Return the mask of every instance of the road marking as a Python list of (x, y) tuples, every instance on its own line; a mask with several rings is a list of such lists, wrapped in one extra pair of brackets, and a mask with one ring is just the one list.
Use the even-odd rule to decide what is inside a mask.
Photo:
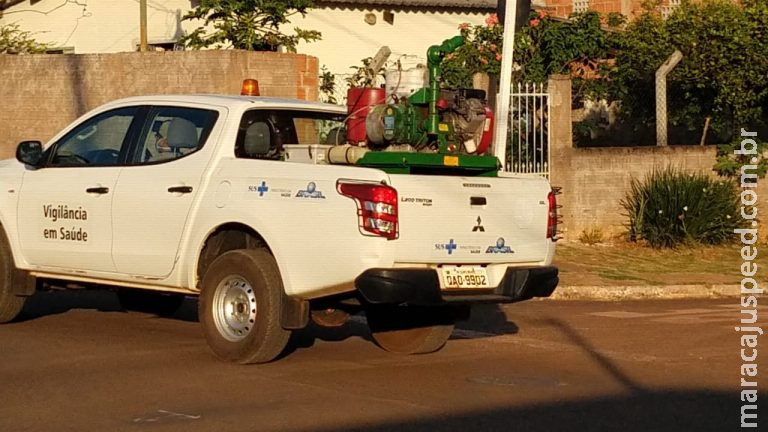
[(203, 416), (197, 415), (192, 415), (180, 413), (164, 410), (158, 410), (156, 414), (152, 416), (142, 417), (137, 418), (133, 419), (133, 423), (154, 423), (163, 420), (173, 419), (184, 420), (199, 420)]
[[(664, 323), (687, 324), (695, 324), (712, 323), (733, 321), (735, 317), (743, 307), (735, 303), (730, 305), (720, 305), (710, 308), (680, 309), (674, 309), (664, 312), (645, 313), (626, 311), (612, 311), (588, 313), (588, 315), (607, 318), (622, 319), (642, 319), (654, 322)], [(766, 310), (768, 307), (764, 306), (758, 306), (758, 309)]]

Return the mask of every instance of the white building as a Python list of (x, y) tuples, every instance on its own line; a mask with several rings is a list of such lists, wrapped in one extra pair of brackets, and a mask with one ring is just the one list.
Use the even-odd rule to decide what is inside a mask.
[[(351, 72), (350, 66), (360, 64), (360, 60), (374, 55), (382, 45), (388, 45), (392, 51), (392, 60), (408, 54), (410, 61), (423, 60), (428, 47), (458, 34), (458, 27), (460, 23), (483, 24), (486, 17), (495, 11), (496, 0), (318, 0), (315, 7), (304, 18), (297, 16), (289, 26), (321, 31), (323, 40), (307, 44), (301, 43), (297, 51), (318, 57), (321, 65), (325, 65), (333, 73), (342, 75)], [(136, 51), (139, 40), (139, 0), (0, 0), (0, 9), (4, 9), (0, 24), (16, 23), (24, 30), (33, 32), (37, 40), (48, 43), (65, 53), (104, 53)], [(198, 2), (187, 0), (148, 0), (148, 41), (157, 48), (174, 49), (175, 44), (184, 33), (198, 27), (198, 23), (180, 20)]]

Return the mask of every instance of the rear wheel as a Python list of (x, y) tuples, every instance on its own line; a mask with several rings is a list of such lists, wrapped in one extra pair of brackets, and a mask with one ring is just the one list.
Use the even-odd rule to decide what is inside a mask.
[(123, 308), (129, 311), (133, 311), (156, 314), (162, 316), (173, 316), (183, 304), (185, 297), (183, 294), (168, 293), (129, 289), (117, 291), (117, 296), (120, 303)]
[(0, 323), (5, 323), (13, 320), (20, 314), (26, 301), (26, 297), (14, 295), (12, 287), (14, 266), (12, 254), (6, 238), (4, 230), (0, 226)]
[(454, 328), (454, 319), (452, 314), (444, 309), (394, 306), (390, 307), (371, 307), (366, 312), (369, 328), (375, 342), (382, 348), (387, 351), (400, 354), (420, 354), (433, 352), (442, 348), (450, 337)]
[(199, 316), (205, 338), (216, 355), (223, 359), (243, 364), (268, 362), (280, 355), (287, 345), (291, 332), (281, 327), (280, 316), (284, 294), (282, 282), (277, 264), (273, 256), (263, 249), (243, 249), (224, 253), (211, 263), (206, 272), (202, 282), (202, 290), (199, 301)]

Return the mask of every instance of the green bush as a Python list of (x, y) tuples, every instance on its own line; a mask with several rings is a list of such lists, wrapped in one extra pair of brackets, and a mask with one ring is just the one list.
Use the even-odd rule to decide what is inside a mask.
[(734, 238), (733, 230), (746, 226), (746, 220), (740, 216), (740, 197), (738, 188), (732, 180), (718, 180), (701, 173), (687, 173), (675, 168), (653, 170), (643, 181), (632, 179), (630, 191), (621, 203), (629, 218), (629, 241), (645, 241), (655, 248), (672, 248), (682, 244), (719, 244), (727, 242)]

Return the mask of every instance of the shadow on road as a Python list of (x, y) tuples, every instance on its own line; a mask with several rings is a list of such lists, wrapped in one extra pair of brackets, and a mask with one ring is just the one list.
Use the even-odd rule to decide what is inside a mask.
[[(335, 427), (324, 431), (348, 432), (355, 431), (377, 432), (390, 431), (524, 431), (528, 432), (577, 431), (604, 432), (613, 431), (634, 432), (681, 431), (716, 432), (739, 429), (741, 416), (739, 395), (705, 390), (679, 391), (666, 391), (662, 390), (614, 397), (546, 404), (520, 408), (503, 408), (402, 421), (394, 420), (390, 422), (346, 427)], [(766, 400), (768, 393), (759, 393), (759, 400)], [(764, 408), (757, 417), (764, 419), (767, 414)]]
[[(129, 312), (122, 307), (115, 292), (107, 289), (82, 289), (78, 290), (44, 291), (38, 292), (27, 300), (23, 312), (14, 322), (18, 323), (33, 320), (47, 316), (65, 313), (75, 309), (92, 310), (103, 312)], [(170, 316), (164, 316), (163, 318), (192, 322), (198, 321), (197, 310), (197, 298), (187, 297), (182, 305), (176, 313)]]
[(34, 295), (28, 298), (22, 313), (15, 322), (21, 322), (28, 321), (51, 315), (62, 314), (74, 309), (96, 310), (102, 312), (120, 312), (124, 311), (119, 302), (114, 292), (106, 290), (68, 290), (66, 291), (46, 291), (38, 292)]
[[(66, 290), (42, 291), (29, 298), (21, 315), (15, 322), (28, 321), (51, 315), (61, 314), (76, 309), (93, 310), (101, 312), (128, 312), (121, 305), (114, 291), (107, 289), (83, 289), (79, 290)], [(470, 339), (491, 337), (504, 334), (516, 334), (519, 330), (516, 324), (508, 320), (500, 305), (479, 305), (473, 307), (470, 320), (458, 322), (456, 327), (460, 331), (454, 334), (453, 339)], [(358, 314), (343, 326), (334, 328), (327, 328), (312, 323), (304, 330), (296, 332), (292, 342), (294, 349), (311, 347), (316, 340), (329, 341), (341, 341), (353, 337), (361, 337), (367, 340), (372, 340), (363, 314)], [(193, 322), (198, 322), (197, 297), (187, 297), (182, 305), (176, 313), (162, 318)]]
[(460, 330), (454, 333), (453, 338), (472, 339), (491, 337), (499, 335), (511, 335), (519, 333), (519, 328), (516, 323), (509, 321), (501, 305), (484, 304), (472, 306), (470, 319), (466, 321), (461, 321), (456, 324), (456, 329)]

